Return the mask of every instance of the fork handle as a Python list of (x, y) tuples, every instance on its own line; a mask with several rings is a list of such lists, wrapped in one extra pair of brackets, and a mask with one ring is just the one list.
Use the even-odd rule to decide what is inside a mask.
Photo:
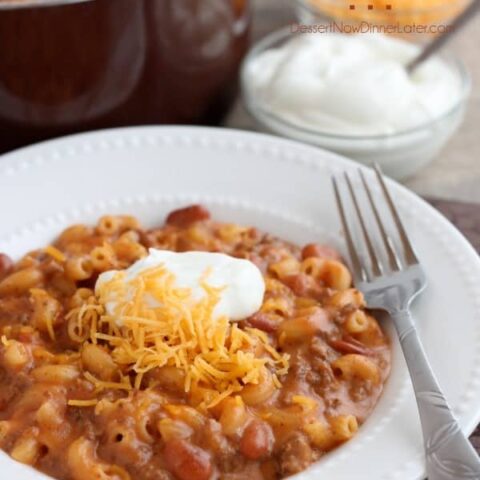
[(472, 446), (461, 430), (441, 390), (429, 363), (419, 337), (409, 309), (391, 313), (401, 344), (410, 374), (416, 397), (424, 440), (427, 476), (429, 480), (480, 480), (480, 460)]

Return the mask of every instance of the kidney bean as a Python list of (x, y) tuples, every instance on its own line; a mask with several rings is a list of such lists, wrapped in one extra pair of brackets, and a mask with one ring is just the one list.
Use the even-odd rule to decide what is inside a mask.
[(212, 465), (210, 455), (204, 450), (190, 443), (189, 441), (181, 439), (174, 439), (167, 442), (163, 453), (167, 468), (171, 472), (180, 480), (208, 480), (212, 472)]
[(270, 333), (275, 332), (278, 328), (279, 322), (267, 314), (262, 312), (258, 312), (247, 318), (247, 323), (251, 326), (260, 330)]
[(319, 298), (322, 294), (322, 288), (315, 279), (308, 275), (303, 273), (300, 273), (287, 276), (282, 279), (283, 283), (287, 285), (294, 293), (295, 295), (304, 297)]
[(270, 454), (273, 448), (274, 438), (271, 427), (265, 422), (258, 420), (252, 420), (244, 431), (240, 443), (240, 452), (247, 458), (253, 460), (257, 460)]
[(12, 271), (14, 264), (13, 260), (8, 256), (6, 254), (0, 253), (0, 279), (2, 278)]
[(368, 356), (373, 354), (372, 350), (364, 345), (360, 342), (351, 337), (345, 337), (342, 339), (335, 339), (329, 340), (329, 345), (336, 350), (342, 353), (347, 354), (357, 354), (364, 355)]
[(187, 207), (173, 211), (167, 216), (166, 223), (169, 225), (173, 225), (179, 227), (184, 227), (188, 226), (193, 223), (198, 221), (207, 220), (210, 218), (210, 212), (206, 208), (201, 205), (192, 205)]
[(334, 249), (330, 247), (314, 243), (312, 243), (304, 246), (301, 253), (303, 259), (311, 257), (316, 257), (335, 260), (341, 260), (340, 254)]

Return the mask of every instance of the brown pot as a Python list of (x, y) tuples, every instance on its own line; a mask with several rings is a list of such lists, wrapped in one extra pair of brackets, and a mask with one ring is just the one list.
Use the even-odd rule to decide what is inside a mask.
[(0, 0), (0, 152), (43, 139), (77, 131), (117, 126), (143, 124), (188, 123), (217, 124), (228, 109), (235, 93), (237, 70), (248, 45), (250, 18), (249, 0)]

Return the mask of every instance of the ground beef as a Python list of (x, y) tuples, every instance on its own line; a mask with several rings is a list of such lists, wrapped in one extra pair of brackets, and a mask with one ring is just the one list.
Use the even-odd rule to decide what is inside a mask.
[(315, 459), (315, 454), (304, 434), (296, 433), (284, 444), (280, 456), (280, 468), (282, 475), (286, 476), (295, 474), (307, 468)]

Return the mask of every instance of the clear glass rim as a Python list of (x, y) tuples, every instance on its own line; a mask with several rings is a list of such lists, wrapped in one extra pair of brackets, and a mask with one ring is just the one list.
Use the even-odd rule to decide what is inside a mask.
[(361, 142), (390, 139), (398, 139), (410, 136), (432, 128), (458, 111), (464, 104), (471, 90), (471, 78), (464, 64), (458, 57), (454, 56), (451, 52), (441, 55), (453, 63), (461, 82), (461, 91), (458, 100), (447, 110), (440, 116), (432, 120), (408, 129), (389, 134), (360, 135), (346, 134), (338, 134), (304, 127), (288, 120), (274, 113), (256, 100), (248, 85), (246, 70), (250, 61), (264, 51), (272, 47), (278, 42), (287, 39), (289, 35), (294, 36), (290, 31), (290, 26), (269, 34), (256, 43), (247, 55), (243, 61), (241, 69), (241, 79), (242, 95), (244, 104), (251, 115), (257, 120), (264, 124), (255, 111), (260, 111), (262, 115), (270, 119), (286, 128), (311, 136), (315, 136), (333, 140), (356, 141)]

